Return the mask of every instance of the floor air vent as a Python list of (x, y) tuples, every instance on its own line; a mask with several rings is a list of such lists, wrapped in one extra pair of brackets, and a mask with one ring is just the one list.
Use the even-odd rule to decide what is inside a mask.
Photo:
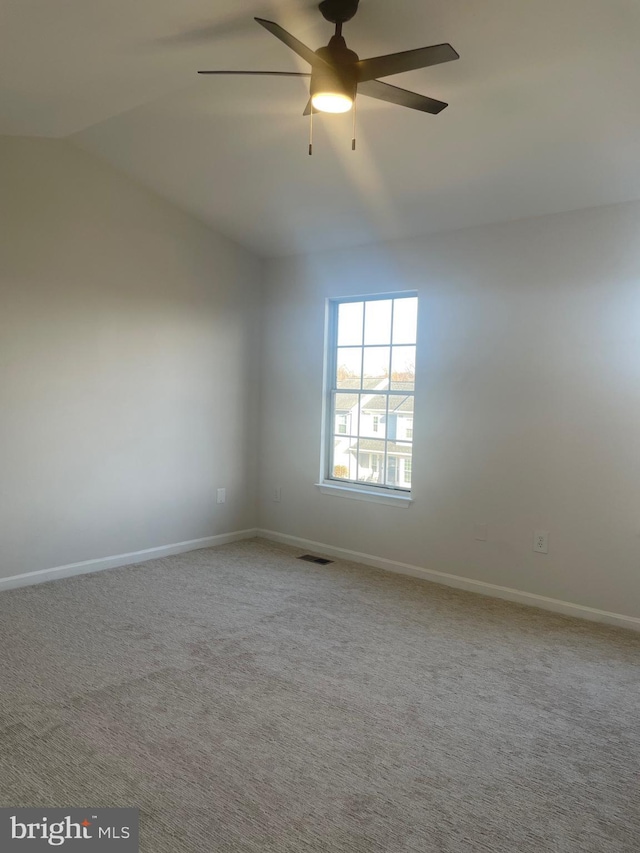
[(323, 558), (314, 556), (309, 554), (306, 554), (299, 557), (299, 559), (309, 562), (321, 565), (326, 565), (331, 563), (334, 561), (327, 559)]

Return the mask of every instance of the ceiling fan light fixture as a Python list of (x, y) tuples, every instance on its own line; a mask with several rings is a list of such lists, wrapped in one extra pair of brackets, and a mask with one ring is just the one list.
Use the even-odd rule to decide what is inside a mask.
[[(313, 108), (319, 111), (329, 113), (345, 113), (352, 109), (356, 95), (357, 87), (355, 73), (345, 66), (334, 67), (330, 65), (323, 67), (317, 65), (313, 70), (310, 85), (310, 95)], [(322, 48), (317, 52), (321, 59), (325, 56), (330, 57), (331, 55), (328, 48)]]
[(315, 109), (322, 112), (335, 113), (345, 113), (352, 109), (353, 105), (353, 98), (345, 93), (332, 91), (319, 91), (312, 96), (312, 104)]

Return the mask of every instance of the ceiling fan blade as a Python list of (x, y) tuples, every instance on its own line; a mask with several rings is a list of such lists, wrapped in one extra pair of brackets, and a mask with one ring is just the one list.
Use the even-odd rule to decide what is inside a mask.
[(257, 22), (311, 65), (323, 64), (327, 65), (313, 50), (305, 45), (289, 33), (276, 23), (256, 17), (254, 20)]
[(201, 70), (196, 73), (204, 75), (243, 75), (266, 76), (302, 77), (307, 78), (311, 77), (311, 72), (291, 72), (269, 71), (252, 71), (230, 70)]
[(230, 38), (241, 34), (247, 30), (247, 20), (245, 16), (238, 16), (219, 22), (214, 22), (197, 26), (179, 33), (158, 39), (156, 43), (169, 47), (177, 47), (201, 44), (223, 38)]
[[(155, 43), (170, 47), (177, 47), (201, 44), (223, 38), (232, 38), (244, 35), (255, 30), (253, 26), (253, 16), (260, 11), (260, 7), (264, 8), (264, 2), (250, 4), (254, 7), (238, 13), (233, 13), (214, 20), (204, 21), (185, 30), (156, 40)], [(305, 0), (303, 4), (298, 4), (299, 11), (305, 13), (317, 12), (317, 0)]]
[(367, 96), (431, 114), (437, 114), (447, 107), (447, 103), (396, 87), (377, 80), (358, 83), (358, 94), (362, 94)]
[(450, 44), (446, 43), (362, 60), (355, 63), (359, 82), (369, 81), (379, 77), (383, 77), (418, 69), (459, 59), (459, 55)]

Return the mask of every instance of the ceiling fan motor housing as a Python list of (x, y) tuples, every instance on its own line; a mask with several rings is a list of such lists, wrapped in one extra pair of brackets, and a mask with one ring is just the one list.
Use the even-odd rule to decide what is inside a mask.
[(352, 19), (358, 10), (359, 0), (324, 0), (319, 4), (319, 8), (324, 18), (334, 24), (342, 24)]
[(313, 67), (310, 89), (311, 98), (318, 92), (331, 91), (338, 91), (354, 100), (356, 96), (357, 84), (355, 65), (359, 58), (355, 52), (347, 48), (344, 38), (340, 36), (332, 36), (328, 46), (319, 48), (316, 53), (326, 63), (319, 63)]

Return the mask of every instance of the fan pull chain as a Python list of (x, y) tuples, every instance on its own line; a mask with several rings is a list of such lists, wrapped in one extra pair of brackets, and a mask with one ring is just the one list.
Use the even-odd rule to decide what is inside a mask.
[(353, 126), (352, 147), (352, 151), (356, 151), (356, 128), (357, 98), (357, 94), (354, 99), (353, 106)]
[(310, 115), (310, 127), (309, 144), (309, 148), (308, 152), (310, 157), (313, 153), (313, 106), (311, 106)]

